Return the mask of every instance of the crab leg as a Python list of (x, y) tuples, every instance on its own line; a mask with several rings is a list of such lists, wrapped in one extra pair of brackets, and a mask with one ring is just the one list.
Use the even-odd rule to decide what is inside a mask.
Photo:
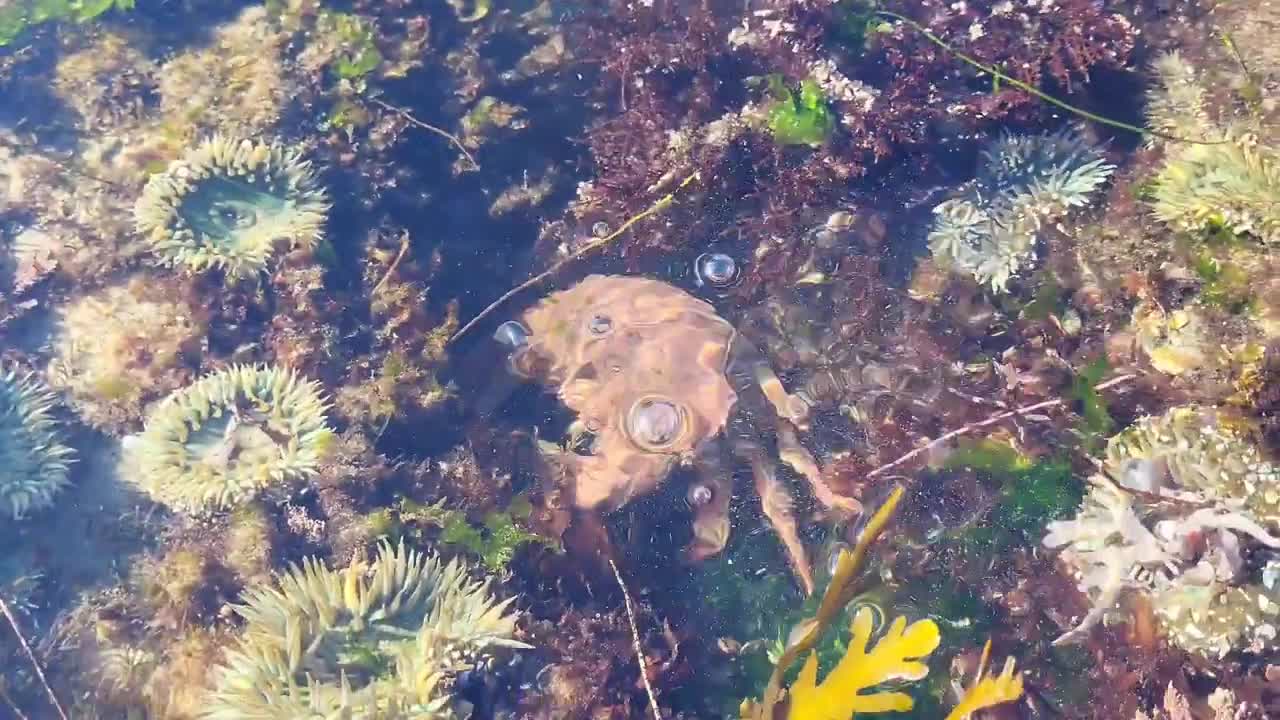
[(801, 583), (807, 595), (811, 595), (814, 590), (813, 576), (804, 546), (800, 538), (794, 512), (794, 501), (777, 477), (775, 468), (759, 446), (742, 440), (734, 446), (735, 452), (747, 459), (751, 467), (762, 509), (785, 547), (794, 572)]
[(826, 482), (815, 458), (799, 441), (795, 426), (783, 418), (778, 418), (777, 427), (777, 441), (779, 457), (785, 463), (808, 481), (816, 499), (824, 506), (845, 515), (855, 515), (861, 513), (863, 508), (858, 500), (835, 493)]
[(694, 510), (693, 530), (694, 538), (685, 549), (685, 558), (690, 562), (698, 562), (721, 552), (727, 543), (730, 535), (729, 509), (733, 483), (732, 474), (723, 462), (723, 448), (720, 442), (711, 442), (694, 457), (694, 462), (697, 478), (690, 486), (687, 499)]
[(753, 366), (753, 374), (758, 385), (774, 409), (779, 418), (783, 418), (801, 427), (806, 426), (810, 408), (808, 403), (799, 395), (788, 393), (781, 381), (773, 370), (765, 362), (759, 362)]

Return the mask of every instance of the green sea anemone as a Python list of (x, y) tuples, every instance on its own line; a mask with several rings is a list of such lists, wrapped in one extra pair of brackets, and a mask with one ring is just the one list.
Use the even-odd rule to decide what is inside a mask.
[(1116, 169), (1106, 161), (1102, 153), (1070, 128), (1049, 134), (1023, 136), (1005, 135), (986, 149), (976, 179), (962, 196), (945, 201), (934, 208), (935, 222), (928, 239), (934, 258), (942, 265), (973, 276), (979, 283), (990, 286), (994, 292), (1003, 292), (1011, 278), (1034, 263), (1041, 227), (1064, 218), (1071, 210), (1085, 206)]
[(50, 506), (55, 494), (69, 482), (69, 465), (73, 462), (74, 451), (62, 443), (51, 409), (55, 401), (54, 395), (30, 374), (20, 374), (12, 369), (0, 374), (0, 512), (6, 512), (14, 519), (20, 519), (30, 510)]
[(215, 676), (215, 686), (203, 717), (207, 720), (346, 718), (358, 720), (449, 717), (449, 686), (455, 673), (476, 665), (491, 648), (528, 648), (513, 639), (516, 615), (506, 611), (511, 600), (495, 601), (482, 581), (469, 580), (467, 566), (456, 559), (446, 564), (437, 557), (406, 548), (403, 539), (397, 547), (384, 542), (371, 565), (359, 560), (336, 572), (312, 557), (285, 573), (276, 585), (248, 590), (245, 603), (235, 609), (246, 621), (243, 635)]
[(1257, 137), (1251, 133), (1235, 129), (1229, 132), (1229, 142), (1212, 145), (1189, 145), (1169, 152), (1164, 165), (1155, 178), (1153, 210), (1157, 218), (1178, 231), (1198, 233), (1224, 228), (1235, 234), (1252, 236), (1269, 245), (1280, 245), (1280, 213), (1274, 200), (1280, 191), (1280, 156), (1271, 148), (1259, 144)]
[(1152, 205), (1155, 216), (1176, 231), (1198, 234), (1226, 230), (1233, 234), (1253, 236), (1266, 245), (1280, 244), (1280, 210), (1274, 200), (1280, 190), (1280, 153), (1259, 140), (1257, 128), (1220, 112), (1211, 118), (1209, 96), (1202, 77), (1177, 53), (1166, 53), (1152, 64), (1156, 81), (1147, 93), (1148, 124), (1155, 131), (1208, 142), (1166, 143), (1164, 163), (1154, 179)]
[(231, 278), (252, 276), (262, 270), (278, 248), (311, 248), (321, 241), (330, 204), (310, 165), (297, 150), (247, 139), (235, 140), (217, 134), (170, 164), (166, 171), (152, 175), (135, 206), (136, 228), (168, 263), (200, 270), (219, 267)]
[(334, 435), (325, 418), (326, 404), (318, 383), (304, 380), (292, 370), (263, 366), (234, 366), (207, 376), (166, 398), (151, 413), (141, 434), (126, 439), (126, 475), (159, 503), (190, 512), (224, 509), (239, 505), (267, 487), (313, 476)]

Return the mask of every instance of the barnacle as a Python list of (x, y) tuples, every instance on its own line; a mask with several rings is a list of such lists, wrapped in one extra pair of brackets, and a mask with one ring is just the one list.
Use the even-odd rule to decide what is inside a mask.
[(106, 430), (118, 430), (141, 421), (144, 404), (175, 389), (184, 381), (183, 354), (197, 345), (204, 326), (188, 302), (168, 295), (140, 275), (129, 281), (77, 299), (61, 311), (59, 332), (54, 343), (55, 358), (50, 365), (50, 385), (69, 394), (71, 403), (89, 423)]
[(30, 374), (19, 374), (14, 368), (0, 374), (0, 511), (20, 520), (29, 510), (50, 506), (56, 493), (68, 483), (69, 465), (73, 462), (74, 452), (62, 442), (59, 431), (51, 412), (55, 396)]
[(1265, 650), (1276, 640), (1280, 600), (1273, 569), (1264, 569), (1259, 579), (1245, 560), (1251, 547), (1280, 548), (1280, 540), (1267, 529), (1280, 523), (1280, 467), (1263, 458), (1246, 422), (1217, 410), (1190, 406), (1173, 408), (1161, 416), (1142, 419), (1109, 441), (1101, 473), (1090, 478), (1091, 487), (1075, 519), (1051, 523), (1044, 545), (1063, 548), (1063, 557), (1076, 571), (1080, 589), (1090, 597), (1092, 608), (1082, 621), (1057, 642), (1073, 641), (1112, 612), (1124, 591), (1146, 593), (1169, 640), (1191, 652), (1219, 657), (1239, 648)]
[(333, 436), (325, 417), (326, 405), (317, 382), (304, 380), (292, 370), (263, 366), (234, 366), (207, 376), (166, 398), (152, 411), (141, 434), (127, 438), (125, 475), (160, 503), (189, 512), (223, 509), (239, 505), (267, 487), (313, 475)]
[(1090, 195), (1108, 179), (1115, 168), (1095, 149), (1070, 128), (1052, 134), (1031, 136), (1003, 136), (984, 152), (984, 159), (972, 187), (960, 197), (943, 202), (934, 209), (936, 218), (928, 240), (937, 262), (968, 274), (997, 292), (1003, 291), (1012, 277), (1032, 263), (1042, 225), (1060, 219), (1071, 210), (1086, 205)]
[(404, 546), (403, 539), (397, 547), (383, 542), (371, 566), (357, 560), (344, 570), (331, 570), (313, 557), (288, 570), (276, 586), (251, 589), (244, 604), (235, 608), (247, 623), (242, 637), (216, 675), (215, 687), (204, 715), (207, 720), (228, 720), (315, 717), (391, 720), (401, 718), (449, 718), (449, 684), (453, 675), (478, 663), (495, 648), (527, 648), (513, 639), (516, 615), (507, 611), (511, 600), (495, 601), (483, 582), (468, 580), (468, 568), (456, 559), (448, 563)]
[(219, 267), (231, 278), (251, 276), (264, 269), (272, 254), (282, 248), (312, 248), (322, 239), (329, 202), (311, 166), (297, 151), (278, 144), (214, 135), (171, 164), (165, 172), (152, 175), (134, 209), (137, 229), (167, 262), (200, 270)]

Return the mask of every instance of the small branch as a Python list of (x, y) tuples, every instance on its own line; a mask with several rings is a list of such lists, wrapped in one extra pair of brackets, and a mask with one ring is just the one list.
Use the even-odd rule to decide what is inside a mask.
[(369, 98), (371, 102), (385, 109), (398, 114), (411, 124), (436, 134), (446, 139), (457, 148), (470, 164), (474, 170), (479, 170), (480, 166), (472, 155), (461, 142), (458, 137), (438, 127), (417, 119), (405, 109), (391, 104), (377, 98)]
[[(1067, 401), (1062, 398), (1057, 398), (1003, 412), (976, 423), (970, 423), (942, 435), (892, 461), (869, 472), (866, 477), (871, 478), (877, 476), (941, 445), (953, 439), (997, 424), (1008, 419), (1063, 405)], [(1138, 377), (1136, 374), (1126, 374), (1093, 386), (1098, 390), (1102, 390), (1125, 383)]]
[(379, 281), (370, 291), (370, 295), (376, 293), (388, 280), (391, 275), (397, 268), (409, 249), (410, 243), (410, 233), (406, 230), (402, 230), (401, 243), (397, 254)]
[(638, 222), (665, 209), (672, 204), (677, 193), (700, 177), (700, 173), (694, 172), (683, 180), (676, 188), (655, 202), (650, 207), (627, 220), (616, 230), (603, 238), (588, 244), (553, 265), (545, 271), (527, 280), (501, 296), (469, 321), (450, 337), (448, 344), (453, 344), (481, 321), (514, 296), (540, 283), (553, 275), (566, 265), (579, 259), (603, 247), (624, 233)]
[(651, 712), (655, 720), (662, 720), (656, 696), (648, 676), (647, 663), (642, 647), (629, 593), (618, 568), (611, 557), (608, 561), (623, 595), (625, 610), (628, 618), (633, 639), (633, 643), (642, 680), (649, 700)]
[(7, 603), (0, 597), (0, 609), (3, 613), (24, 651), (58, 715), (61, 720), (68, 720), (68, 716), (59, 701), (49, 684), (45, 675), (27, 640), (19, 628), (18, 624)]

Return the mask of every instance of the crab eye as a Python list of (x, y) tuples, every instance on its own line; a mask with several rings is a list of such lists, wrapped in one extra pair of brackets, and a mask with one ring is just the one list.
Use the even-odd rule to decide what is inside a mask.
[(521, 348), (529, 343), (529, 331), (524, 325), (517, 321), (507, 321), (498, 327), (494, 334), (493, 338), (510, 350)]
[(686, 428), (686, 414), (674, 403), (667, 399), (651, 397), (639, 400), (632, 407), (627, 416), (627, 432), (631, 439), (645, 450), (662, 450), (676, 441)]
[(607, 334), (612, 328), (612, 323), (610, 317), (603, 315), (593, 315), (588, 322), (588, 329), (592, 334), (597, 336)]

